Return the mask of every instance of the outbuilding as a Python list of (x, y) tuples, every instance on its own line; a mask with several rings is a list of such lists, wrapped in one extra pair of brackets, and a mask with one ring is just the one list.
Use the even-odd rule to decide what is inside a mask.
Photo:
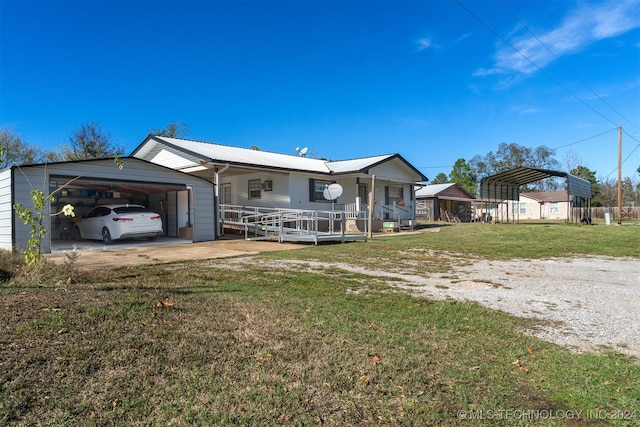
[(17, 166), (0, 171), (0, 249), (13, 250), (24, 250), (30, 235), (31, 227), (20, 221), (13, 207), (18, 203), (28, 208), (32, 207), (31, 190), (41, 190), (49, 198), (44, 211), (43, 225), (48, 232), (40, 244), (43, 253), (51, 252), (52, 242), (69, 238), (70, 219), (61, 213), (62, 207), (70, 203), (73, 207), (76, 215), (82, 215), (92, 208), (102, 204), (140, 204), (150, 208), (162, 216), (164, 236), (183, 238), (196, 242), (213, 240), (217, 237), (214, 216), (213, 183), (206, 179), (178, 171), (134, 157), (123, 157), (121, 163), (112, 158)]
[(469, 222), (473, 221), (473, 214), (472, 203), (476, 199), (465, 188), (456, 183), (446, 183), (440, 184), (424, 185), (415, 191), (417, 219), (423, 221)]

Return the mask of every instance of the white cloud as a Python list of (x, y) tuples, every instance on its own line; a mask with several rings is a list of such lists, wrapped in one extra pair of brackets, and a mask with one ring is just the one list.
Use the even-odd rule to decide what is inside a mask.
[(416, 41), (417, 48), (417, 52), (421, 52), (426, 49), (433, 47), (433, 43), (431, 39), (429, 38), (421, 38)]
[(539, 113), (543, 111), (539, 108), (531, 106), (521, 105), (516, 105), (518, 106), (513, 106), (509, 108), (509, 110), (516, 113), (520, 115), (535, 114)]
[[(568, 13), (561, 24), (557, 27), (544, 32), (532, 30), (547, 48), (534, 37), (529, 32), (509, 41), (518, 51), (509, 46), (501, 47), (494, 55), (495, 63), (493, 68), (477, 70), (475, 75), (501, 74), (515, 72), (525, 74), (529, 74), (536, 71), (537, 67), (542, 68), (554, 60), (554, 54), (558, 57), (580, 51), (600, 40), (618, 36), (632, 30), (640, 27), (640, 2), (633, 0), (614, 0), (603, 3), (595, 4), (584, 4)], [(553, 56), (547, 49), (552, 50)]]

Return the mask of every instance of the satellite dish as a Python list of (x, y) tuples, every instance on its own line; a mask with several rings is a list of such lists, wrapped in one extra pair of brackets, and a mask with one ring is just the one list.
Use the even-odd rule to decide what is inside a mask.
[(343, 187), (339, 184), (336, 183), (326, 186), (323, 192), (323, 195), (326, 200), (335, 200), (341, 196), (343, 192)]
[(305, 157), (306, 153), (307, 153), (308, 149), (307, 147), (302, 148), (298, 147), (296, 147), (296, 151), (298, 152), (299, 156), (304, 157)]

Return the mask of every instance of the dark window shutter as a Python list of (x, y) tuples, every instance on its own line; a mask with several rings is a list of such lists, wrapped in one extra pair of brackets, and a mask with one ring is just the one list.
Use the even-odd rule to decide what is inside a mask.
[(385, 205), (389, 205), (389, 187), (387, 186), (385, 186)]
[(309, 178), (309, 200), (310, 202), (314, 202), (315, 194), (315, 180), (311, 178)]

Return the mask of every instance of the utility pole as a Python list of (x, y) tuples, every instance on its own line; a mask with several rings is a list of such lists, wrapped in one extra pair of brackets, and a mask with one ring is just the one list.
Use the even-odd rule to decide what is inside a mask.
[(618, 188), (617, 186), (618, 194), (618, 225), (622, 225), (622, 126), (619, 126), (618, 129)]

